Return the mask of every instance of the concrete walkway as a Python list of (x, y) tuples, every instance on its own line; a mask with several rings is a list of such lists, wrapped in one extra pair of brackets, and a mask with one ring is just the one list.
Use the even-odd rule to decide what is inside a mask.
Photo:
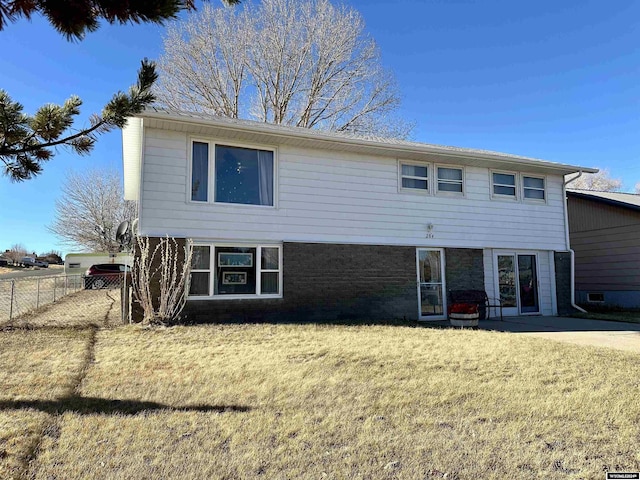
[(539, 316), (524, 316), (522, 317), (505, 317), (504, 321), (494, 320), (481, 321), (479, 327), (484, 330), (493, 330), (541, 337), (563, 342), (611, 348), (640, 353), (640, 324), (565, 317)]

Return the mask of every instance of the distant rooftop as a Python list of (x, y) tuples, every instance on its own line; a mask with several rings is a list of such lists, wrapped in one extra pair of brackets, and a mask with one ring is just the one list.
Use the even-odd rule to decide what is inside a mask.
[(640, 209), (640, 195), (631, 193), (611, 192), (606, 192), (572, 189), (571, 189), (566, 192), (571, 195), (582, 198), (587, 198), (600, 201), (610, 204), (621, 206), (625, 206), (634, 209)]

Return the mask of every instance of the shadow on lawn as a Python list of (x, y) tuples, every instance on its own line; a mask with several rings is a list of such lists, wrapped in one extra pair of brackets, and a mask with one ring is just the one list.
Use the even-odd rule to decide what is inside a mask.
[(74, 412), (82, 415), (93, 414), (107, 414), (136, 415), (140, 413), (157, 411), (161, 410), (178, 411), (213, 412), (221, 413), (228, 412), (249, 412), (253, 407), (238, 405), (199, 405), (176, 407), (155, 402), (131, 400), (116, 400), (91, 397), (72, 396), (61, 398), (57, 400), (8, 400), (0, 401), (0, 410), (19, 409), (33, 409), (52, 414), (61, 414), (67, 412)]

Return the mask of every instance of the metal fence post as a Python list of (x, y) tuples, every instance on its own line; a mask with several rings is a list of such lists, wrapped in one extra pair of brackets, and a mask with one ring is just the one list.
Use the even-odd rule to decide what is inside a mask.
[(36, 305), (36, 309), (40, 308), (39, 307), (40, 291), (40, 279), (38, 276), (37, 281), (37, 292)]
[(12, 321), (13, 305), (14, 292), (15, 280), (12, 279), (11, 282), (11, 289), (10, 306), (9, 319), (10, 323)]
[(55, 277), (53, 278), (54, 282), (53, 297), (53, 302), (57, 301), (56, 300), (56, 292), (57, 278)]

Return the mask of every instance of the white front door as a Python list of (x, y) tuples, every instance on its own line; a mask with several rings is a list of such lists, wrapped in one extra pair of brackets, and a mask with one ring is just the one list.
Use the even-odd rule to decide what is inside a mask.
[(496, 275), (496, 290), (503, 306), (503, 315), (508, 316), (534, 314), (540, 314), (538, 271), (538, 261), (536, 253), (522, 252), (500, 252), (495, 255)]
[(423, 248), (417, 248), (417, 270), (418, 286), (419, 320), (440, 320), (445, 319), (447, 314), (446, 307), (446, 288), (444, 278), (444, 253), (443, 249)]

